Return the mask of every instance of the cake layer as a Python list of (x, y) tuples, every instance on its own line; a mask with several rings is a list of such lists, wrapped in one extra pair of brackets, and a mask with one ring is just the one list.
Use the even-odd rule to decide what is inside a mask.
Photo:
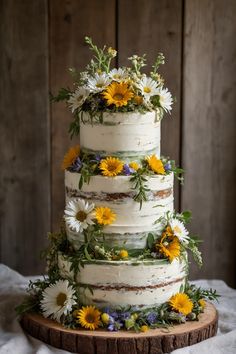
[[(99, 307), (109, 306), (114, 307), (122, 306), (153, 307), (169, 300), (172, 295), (180, 291), (180, 286), (184, 284), (186, 275), (184, 263), (177, 259), (170, 263), (165, 260), (149, 260), (107, 261), (97, 260), (84, 263), (84, 267), (80, 267), (80, 271), (77, 274), (76, 279), (80, 286), (80, 297), (83, 303), (88, 304), (93, 304)], [(73, 275), (69, 271), (70, 264), (62, 256), (59, 262), (62, 277), (67, 277)]]
[[(154, 223), (168, 211), (173, 211), (173, 173), (166, 175), (155, 175), (147, 178), (146, 186), (150, 189), (147, 193), (147, 201), (143, 202), (141, 210), (139, 203), (133, 200), (135, 193), (133, 189), (133, 185), (130, 181), (130, 176), (119, 176), (113, 177), (95, 176), (91, 177), (89, 184), (84, 184), (80, 191), (78, 186), (80, 178), (80, 173), (65, 171), (66, 202), (78, 197), (94, 203), (97, 206), (106, 206), (112, 209), (116, 215), (116, 219), (112, 225), (106, 226), (103, 230), (107, 243), (111, 246), (122, 246), (125, 242), (127, 248), (144, 248), (146, 244), (146, 239), (149, 231), (158, 230), (158, 224)], [(70, 241), (77, 247), (84, 242), (84, 237), (67, 228), (67, 234)]]
[(133, 113), (103, 113), (103, 123), (91, 122), (91, 118), (88, 114), (84, 113), (80, 128), (80, 145), (82, 151), (98, 154), (105, 156), (116, 156), (126, 161), (138, 160), (147, 155), (155, 154), (160, 158), (160, 124), (158, 112), (149, 112), (142, 114), (137, 112)]

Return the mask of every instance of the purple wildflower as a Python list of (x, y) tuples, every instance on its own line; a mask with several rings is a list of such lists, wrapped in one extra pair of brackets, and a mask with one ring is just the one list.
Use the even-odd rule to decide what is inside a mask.
[(122, 326), (123, 328), (123, 324), (119, 321), (111, 321), (108, 326), (107, 329), (110, 331), (118, 331)]
[(125, 312), (121, 313), (119, 317), (121, 321), (124, 321), (130, 317), (130, 313), (128, 312)]
[(165, 171), (168, 171), (166, 172), (170, 171), (172, 167), (170, 162), (167, 162), (164, 166)]
[(75, 161), (71, 167), (70, 166), (70, 171), (75, 172), (79, 172), (82, 166), (82, 163), (80, 158), (78, 156)]
[(147, 322), (148, 320), (149, 324), (154, 324), (156, 322), (157, 318), (157, 317), (156, 313), (152, 312), (150, 313), (149, 313), (147, 317)]
[(123, 169), (124, 174), (127, 176), (128, 176), (135, 172), (136, 171), (127, 164), (124, 164)]

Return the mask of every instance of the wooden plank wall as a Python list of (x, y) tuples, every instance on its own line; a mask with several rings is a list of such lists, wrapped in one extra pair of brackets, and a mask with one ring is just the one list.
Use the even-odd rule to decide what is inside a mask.
[(48, 29), (47, 0), (28, 1), (0, 0), (0, 117), (1, 121), (0, 140), (1, 153), (0, 180), (0, 208), (1, 222), (0, 257), (2, 262), (21, 272), (29, 274), (41, 272), (44, 266), (39, 257), (40, 250), (46, 245), (46, 234), (50, 227), (50, 213), (51, 205), (50, 192), (51, 188), (50, 181), (50, 137), (48, 93), (49, 89), (48, 62)]
[(236, 286), (236, 244), (234, 240), (235, 228), (235, 211), (236, 189), (235, 185), (236, 163), (235, 157), (236, 149), (236, 42), (236, 2), (232, 0), (223, 1), (217, 0), (211, 0), (201, 1), (191, 0), (186, 2), (185, 12), (184, 72), (183, 119), (183, 163), (186, 170), (186, 182), (182, 192), (182, 207), (192, 210), (194, 218), (192, 224), (193, 232), (200, 235), (203, 240), (202, 250), (205, 261), (204, 268), (200, 271), (194, 267), (191, 274), (194, 278), (205, 277), (222, 278), (232, 285)]
[(66, 68), (75, 66), (81, 70), (91, 56), (83, 41), (85, 35), (91, 36), (98, 45), (108, 44), (119, 49), (118, 65), (127, 64), (126, 58), (133, 53), (147, 53), (151, 62), (158, 51), (162, 51), (166, 57), (166, 64), (162, 72), (170, 89), (177, 100), (171, 117), (164, 118), (162, 128), (162, 153), (172, 157), (186, 169), (186, 180), (184, 188), (176, 187), (176, 207), (192, 209), (194, 217), (191, 227), (193, 232), (199, 234), (204, 241), (202, 248), (206, 261), (202, 271), (192, 268), (192, 277), (222, 278), (231, 285), (235, 285), (236, 263), (233, 228), (233, 207), (236, 191), (233, 181), (236, 163), (234, 157), (236, 141), (235, 136), (236, 90), (235, 83), (236, 25), (234, 19), (236, 15), (236, 5), (234, 0), (227, 0), (223, 3), (218, 0), (128, 0), (33, 0), (0, 0), (1, 33), (0, 38), (0, 109), (2, 126), (0, 136), (2, 156), (0, 201), (1, 233), (0, 253), (1, 261), (25, 274), (36, 273), (43, 269), (38, 257), (38, 251), (45, 244), (47, 230), (58, 228), (64, 207), (64, 191), (63, 174), (60, 168), (62, 157), (69, 146), (76, 142), (69, 139), (67, 131), (71, 115), (62, 104), (49, 106), (48, 91), (56, 92), (61, 86), (72, 85)]

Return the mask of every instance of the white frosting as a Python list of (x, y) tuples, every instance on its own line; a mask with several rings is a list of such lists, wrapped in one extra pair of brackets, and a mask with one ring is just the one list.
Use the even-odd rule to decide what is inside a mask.
[[(171, 296), (179, 291), (181, 285), (184, 284), (184, 279), (186, 275), (184, 269), (184, 264), (176, 259), (171, 263), (164, 260), (144, 261), (94, 261), (94, 263), (85, 263), (77, 274), (77, 282), (84, 285), (88, 285), (92, 288), (93, 293), (86, 288), (80, 288), (81, 296), (84, 303), (92, 303), (98, 306), (124, 306), (128, 305), (145, 306), (147, 307), (157, 305), (169, 300)], [(68, 265), (64, 265), (64, 268), (68, 269)], [(64, 263), (68, 262), (64, 259)]]
[[(89, 184), (84, 183), (82, 189), (83, 192), (93, 192), (102, 193), (100, 192), (109, 193), (128, 193), (133, 191), (129, 176), (125, 176), (107, 177), (99, 175), (97, 176), (92, 176), (90, 179)], [(173, 180), (174, 178), (173, 173), (166, 175), (155, 175), (148, 177), (146, 184), (148, 188), (152, 191), (161, 191), (166, 189), (173, 188)], [(79, 190), (79, 182), (81, 175), (75, 172), (70, 172), (66, 170), (65, 173), (65, 186), (71, 189), (75, 190)]]
[[(120, 234), (125, 235), (119, 240), (114, 236), (114, 245), (120, 245), (128, 241), (133, 248), (145, 247), (146, 239), (143, 235), (137, 238), (138, 243), (135, 246), (134, 238), (131, 243), (128, 234), (135, 234), (146, 233), (158, 229), (158, 225), (154, 222), (169, 211), (173, 212), (173, 173), (166, 175), (156, 175), (151, 177), (147, 177), (147, 186), (150, 190), (147, 201), (143, 202), (141, 210), (139, 203), (133, 200), (133, 187), (129, 176), (119, 176), (113, 177), (95, 176), (91, 177), (89, 184), (84, 184), (80, 192), (79, 187), (80, 174), (67, 171), (65, 173), (66, 199), (67, 202), (76, 197), (85, 198), (92, 202), (97, 206), (106, 206), (112, 209), (116, 215), (116, 220), (112, 225), (104, 227), (103, 232), (106, 234)], [(75, 247), (78, 248), (80, 244), (84, 241), (82, 236), (67, 228), (67, 234), (70, 241), (76, 243)], [(109, 195), (117, 193), (120, 194), (131, 193), (131, 195), (123, 196), (111, 201)], [(112, 243), (111, 237), (108, 242)], [(166, 190), (168, 193), (164, 194)]]
[(103, 151), (108, 154), (114, 154), (123, 152), (127, 155), (137, 154), (141, 156), (150, 151), (160, 156), (160, 121), (157, 121), (157, 112), (149, 112), (142, 114), (137, 112), (135, 113), (103, 113), (103, 124), (92, 124), (89, 116), (85, 112), (83, 115), (83, 123), (81, 120), (80, 133), (80, 142), (81, 148), (99, 152)]

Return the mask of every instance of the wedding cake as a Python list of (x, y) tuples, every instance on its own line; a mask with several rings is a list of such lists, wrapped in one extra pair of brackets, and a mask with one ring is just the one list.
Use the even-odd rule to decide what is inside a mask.
[(62, 167), (65, 171), (65, 210), (60, 232), (49, 234), (50, 246), (45, 252), (48, 268), (48, 277), (30, 284), (32, 310), (39, 312), (45, 317), (49, 317), (69, 327), (94, 330), (102, 327), (112, 331), (121, 329), (143, 331), (163, 325), (188, 321), (197, 319), (199, 314), (204, 311), (205, 299), (216, 296), (213, 292), (195, 288), (187, 282), (188, 268), (188, 251), (192, 252), (194, 259), (201, 265), (201, 255), (197, 247), (199, 241), (190, 235), (185, 226), (191, 217), (189, 212), (178, 213), (174, 209), (174, 177), (182, 181), (182, 170), (175, 165), (174, 161), (161, 156), (161, 121), (165, 112), (171, 113), (173, 101), (171, 94), (164, 86), (164, 81), (158, 72), (159, 66), (164, 64), (164, 57), (159, 53), (149, 75), (141, 72), (146, 63), (146, 57), (134, 55), (129, 58), (132, 66), (115, 69), (110, 68), (111, 60), (117, 55), (113, 48), (99, 48), (86, 36), (86, 41), (94, 53), (94, 57), (83, 73), (77, 73), (75, 69), (70, 69), (74, 79), (74, 90), (61, 89), (58, 95), (52, 98), (56, 101), (65, 100), (73, 115), (73, 119), (69, 129), (71, 136), (77, 136), (78, 144), (70, 148), (63, 159)]

